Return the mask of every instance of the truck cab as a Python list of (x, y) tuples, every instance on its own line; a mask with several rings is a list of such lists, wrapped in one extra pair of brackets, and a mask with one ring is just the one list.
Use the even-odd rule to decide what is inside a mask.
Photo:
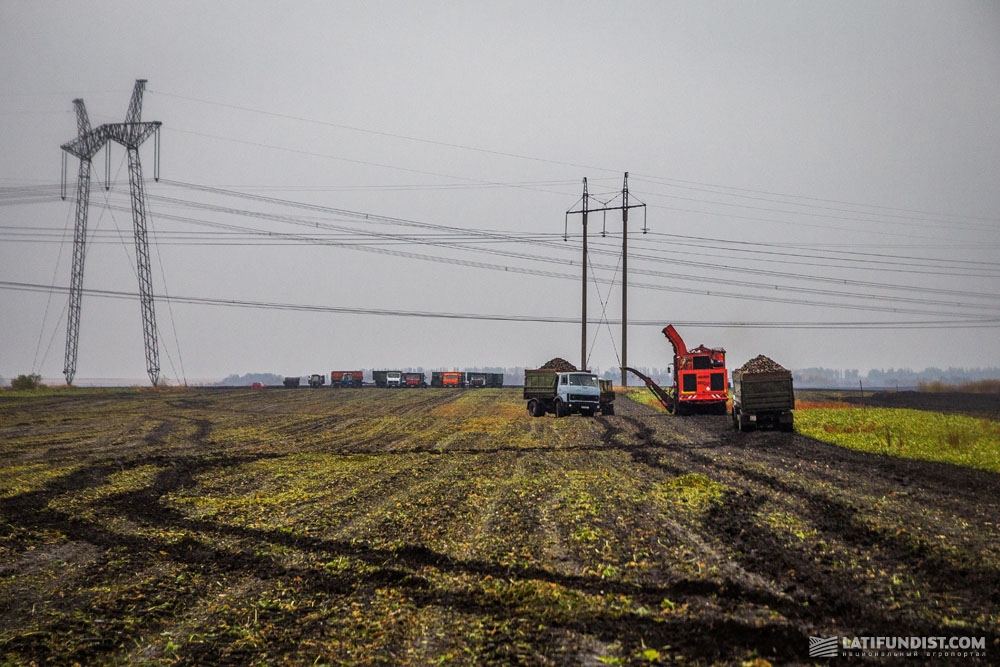
[(386, 386), (392, 388), (403, 387), (403, 374), (399, 371), (390, 371), (386, 373)]
[(427, 387), (426, 378), (425, 373), (415, 372), (407, 372), (403, 374), (404, 385), (407, 387), (423, 388)]

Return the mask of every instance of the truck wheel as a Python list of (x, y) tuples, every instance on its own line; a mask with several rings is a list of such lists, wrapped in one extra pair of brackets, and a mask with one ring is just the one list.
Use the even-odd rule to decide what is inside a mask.
[(569, 412), (563, 401), (557, 399), (555, 403), (555, 416), (558, 418), (562, 418), (568, 416)]
[(539, 401), (535, 400), (530, 400), (527, 407), (529, 414), (533, 417), (541, 417), (545, 415), (545, 410), (543, 406)]
[(613, 404), (608, 404), (610, 405), (605, 406), (601, 411), (604, 416), (615, 416), (615, 409)]

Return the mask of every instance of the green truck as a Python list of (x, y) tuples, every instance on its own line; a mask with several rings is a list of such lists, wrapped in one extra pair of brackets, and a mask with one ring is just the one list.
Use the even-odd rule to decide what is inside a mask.
[(599, 411), (603, 415), (613, 415), (615, 395), (610, 381), (600, 379), (594, 374), (585, 371), (563, 372), (546, 369), (526, 369), (523, 396), (527, 403), (527, 411), (534, 417), (541, 417), (548, 413), (552, 413), (557, 417), (564, 417), (574, 413), (591, 416)]
[(783, 431), (793, 431), (793, 412), (795, 404), (792, 376), (790, 371), (779, 367), (761, 371), (751, 371), (737, 370), (732, 372), (732, 388), (733, 392), (732, 417), (734, 428), (740, 431), (746, 431), (764, 427), (778, 428)]

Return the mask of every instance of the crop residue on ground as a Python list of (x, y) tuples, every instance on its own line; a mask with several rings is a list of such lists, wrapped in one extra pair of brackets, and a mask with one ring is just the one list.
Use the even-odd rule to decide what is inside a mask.
[[(727, 416), (672, 417), (619, 395), (616, 417), (531, 418), (517, 390), (188, 390), (148, 392), (67, 391), (34, 396), (0, 396), (0, 661), (4, 664), (637, 664), (807, 664), (809, 636), (988, 636), (991, 643), (1000, 633), (1000, 536), (997, 473), (838, 447), (794, 433), (736, 433)], [(969, 664), (1000, 658), (1000, 646), (988, 645), (988, 655)]]

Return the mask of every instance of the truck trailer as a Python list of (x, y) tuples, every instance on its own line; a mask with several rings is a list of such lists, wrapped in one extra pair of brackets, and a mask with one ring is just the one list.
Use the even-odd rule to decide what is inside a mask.
[(795, 405), (793, 382), (791, 372), (764, 356), (760, 355), (739, 369), (733, 371), (732, 385), (733, 393), (732, 422), (737, 430), (746, 431), (758, 428), (777, 428), (783, 431), (793, 431), (793, 412)]

